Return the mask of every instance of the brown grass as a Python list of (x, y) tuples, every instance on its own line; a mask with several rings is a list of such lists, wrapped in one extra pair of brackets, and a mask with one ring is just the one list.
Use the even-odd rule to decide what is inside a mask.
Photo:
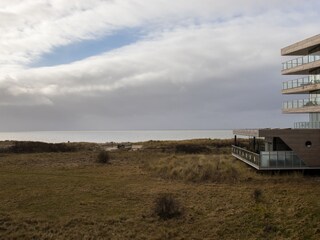
[[(228, 155), (194, 154), (174, 154), (150, 149), (132, 152), (125, 151), (111, 152), (112, 164), (105, 167), (96, 163), (98, 145), (94, 145), (91, 150), (63, 153), (1, 154), (0, 159), (0, 239), (315, 239), (319, 238), (320, 206), (319, 202), (320, 194), (319, 176), (305, 176), (301, 173), (273, 174), (259, 174)], [(183, 216), (163, 221), (153, 214), (155, 197), (168, 192), (185, 207)], [(256, 188), (262, 191), (262, 201), (255, 201), (253, 194)], [(229, 168), (237, 169), (237, 180), (229, 179), (234, 173), (226, 173)], [(199, 164), (205, 169), (210, 169), (209, 174), (197, 168), (191, 173), (186, 173)], [(170, 171), (182, 169), (183, 174), (178, 173), (177, 177)], [(213, 176), (219, 171), (223, 175), (217, 181)], [(184, 179), (190, 174), (194, 180)], [(163, 170), (164, 176), (160, 175)]]
[(155, 161), (146, 161), (145, 164), (147, 168), (154, 172), (159, 176), (166, 179), (182, 180), (188, 182), (200, 183), (203, 182), (216, 182), (231, 183), (243, 180), (246, 176), (245, 172), (245, 168), (241, 168), (236, 162), (231, 159), (229, 155), (175, 155), (167, 157), (154, 160)]

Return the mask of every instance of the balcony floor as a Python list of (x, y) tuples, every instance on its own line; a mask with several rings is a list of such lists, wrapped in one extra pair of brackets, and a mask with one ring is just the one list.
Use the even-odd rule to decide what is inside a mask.
[(304, 64), (294, 67), (286, 69), (283, 69), (281, 73), (283, 74), (281, 75), (306, 75), (310, 74), (317, 69), (319, 69), (320, 67), (320, 60), (318, 60), (316, 61)]
[(315, 91), (320, 90), (320, 83), (316, 83), (318, 84), (307, 84), (297, 87), (284, 89), (282, 90), (282, 94), (304, 94), (308, 93), (312, 91)]
[[(232, 156), (240, 160), (259, 171), (263, 171), (270, 170), (268, 171), (279, 170), (299, 170), (316, 169), (320, 169), (320, 167), (309, 167), (304, 164), (292, 151), (281, 152), (264, 152), (260, 154), (254, 153), (242, 148), (236, 146), (232, 146)], [(275, 159), (274, 156), (270, 157), (273, 154), (277, 154)], [(269, 154), (269, 158), (268, 157)]]
[(320, 106), (318, 105), (316, 106), (308, 106), (297, 108), (286, 108), (288, 109), (283, 108), (282, 111), (284, 113), (289, 113), (287, 114), (292, 113), (316, 113), (320, 112)]

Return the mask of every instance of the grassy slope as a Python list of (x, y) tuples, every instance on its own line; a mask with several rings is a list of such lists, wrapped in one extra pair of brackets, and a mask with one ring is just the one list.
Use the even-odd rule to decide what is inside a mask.
[[(111, 155), (112, 163), (107, 165), (94, 164), (96, 152), (88, 151), (68, 153), (0, 154), (0, 239), (10, 238), (73, 239), (232, 239), (316, 239), (320, 232), (320, 194), (319, 177), (304, 177), (300, 174), (271, 176), (258, 174), (230, 156), (188, 155), (168, 153), (151, 150), (132, 152), (118, 152)], [(218, 181), (214, 178), (185, 178), (184, 174), (191, 171), (176, 171), (177, 168), (190, 167), (195, 168), (193, 164), (206, 166), (212, 161), (214, 168), (221, 157), (226, 164), (221, 164), (221, 168), (233, 166), (240, 172), (236, 180), (223, 178)], [(152, 212), (154, 200), (159, 194), (168, 192), (173, 194), (186, 209), (182, 218), (165, 221), (159, 220)], [(256, 202), (252, 195), (255, 189), (263, 191), (261, 200)], [(168, 162), (167, 174), (163, 175), (163, 166)]]

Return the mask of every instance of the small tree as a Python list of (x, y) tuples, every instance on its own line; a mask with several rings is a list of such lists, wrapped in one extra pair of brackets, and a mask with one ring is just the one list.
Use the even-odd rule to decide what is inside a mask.
[(97, 162), (100, 163), (105, 164), (110, 162), (110, 156), (108, 152), (104, 150), (101, 150), (98, 155), (97, 158)]

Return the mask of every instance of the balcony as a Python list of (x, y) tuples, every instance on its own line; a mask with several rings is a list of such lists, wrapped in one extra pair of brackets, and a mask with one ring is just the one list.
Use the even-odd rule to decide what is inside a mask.
[(320, 122), (298, 122), (294, 123), (294, 128), (297, 129), (320, 129)]
[(288, 81), (283, 83), (282, 93), (284, 94), (297, 93), (306, 93), (311, 91), (315, 91), (320, 89), (320, 75), (313, 75), (306, 77)]
[(233, 145), (232, 148), (232, 155), (237, 158), (243, 161), (249, 165), (257, 169), (259, 169), (260, 163), (260, 155), (256, 153), (250, 151), (243, 148), (238, 147)]
[(275, 151), (267, 152), (263, 151), (258, 154), (236, 146), (232, 146), (232, 155), (237, 158), (258, 170), (279, 170), (304, 169), (308, 169), (302, 160), (300, 160), (296, 154), (292, 151)]
[(285, 74), (309, 74), (314, 70), (320, 67), (320, 55), (318, 51), (315, 55), (309, 55), (301, 57), (282, 63), (282, 73)]
[(282, 108), (283, 113), (307, 113), (320, 112), (320, 98), (314, 98), (312, 99), (306, 99), (296, 100), (285, 102), (283, 104), (283, 110)]

